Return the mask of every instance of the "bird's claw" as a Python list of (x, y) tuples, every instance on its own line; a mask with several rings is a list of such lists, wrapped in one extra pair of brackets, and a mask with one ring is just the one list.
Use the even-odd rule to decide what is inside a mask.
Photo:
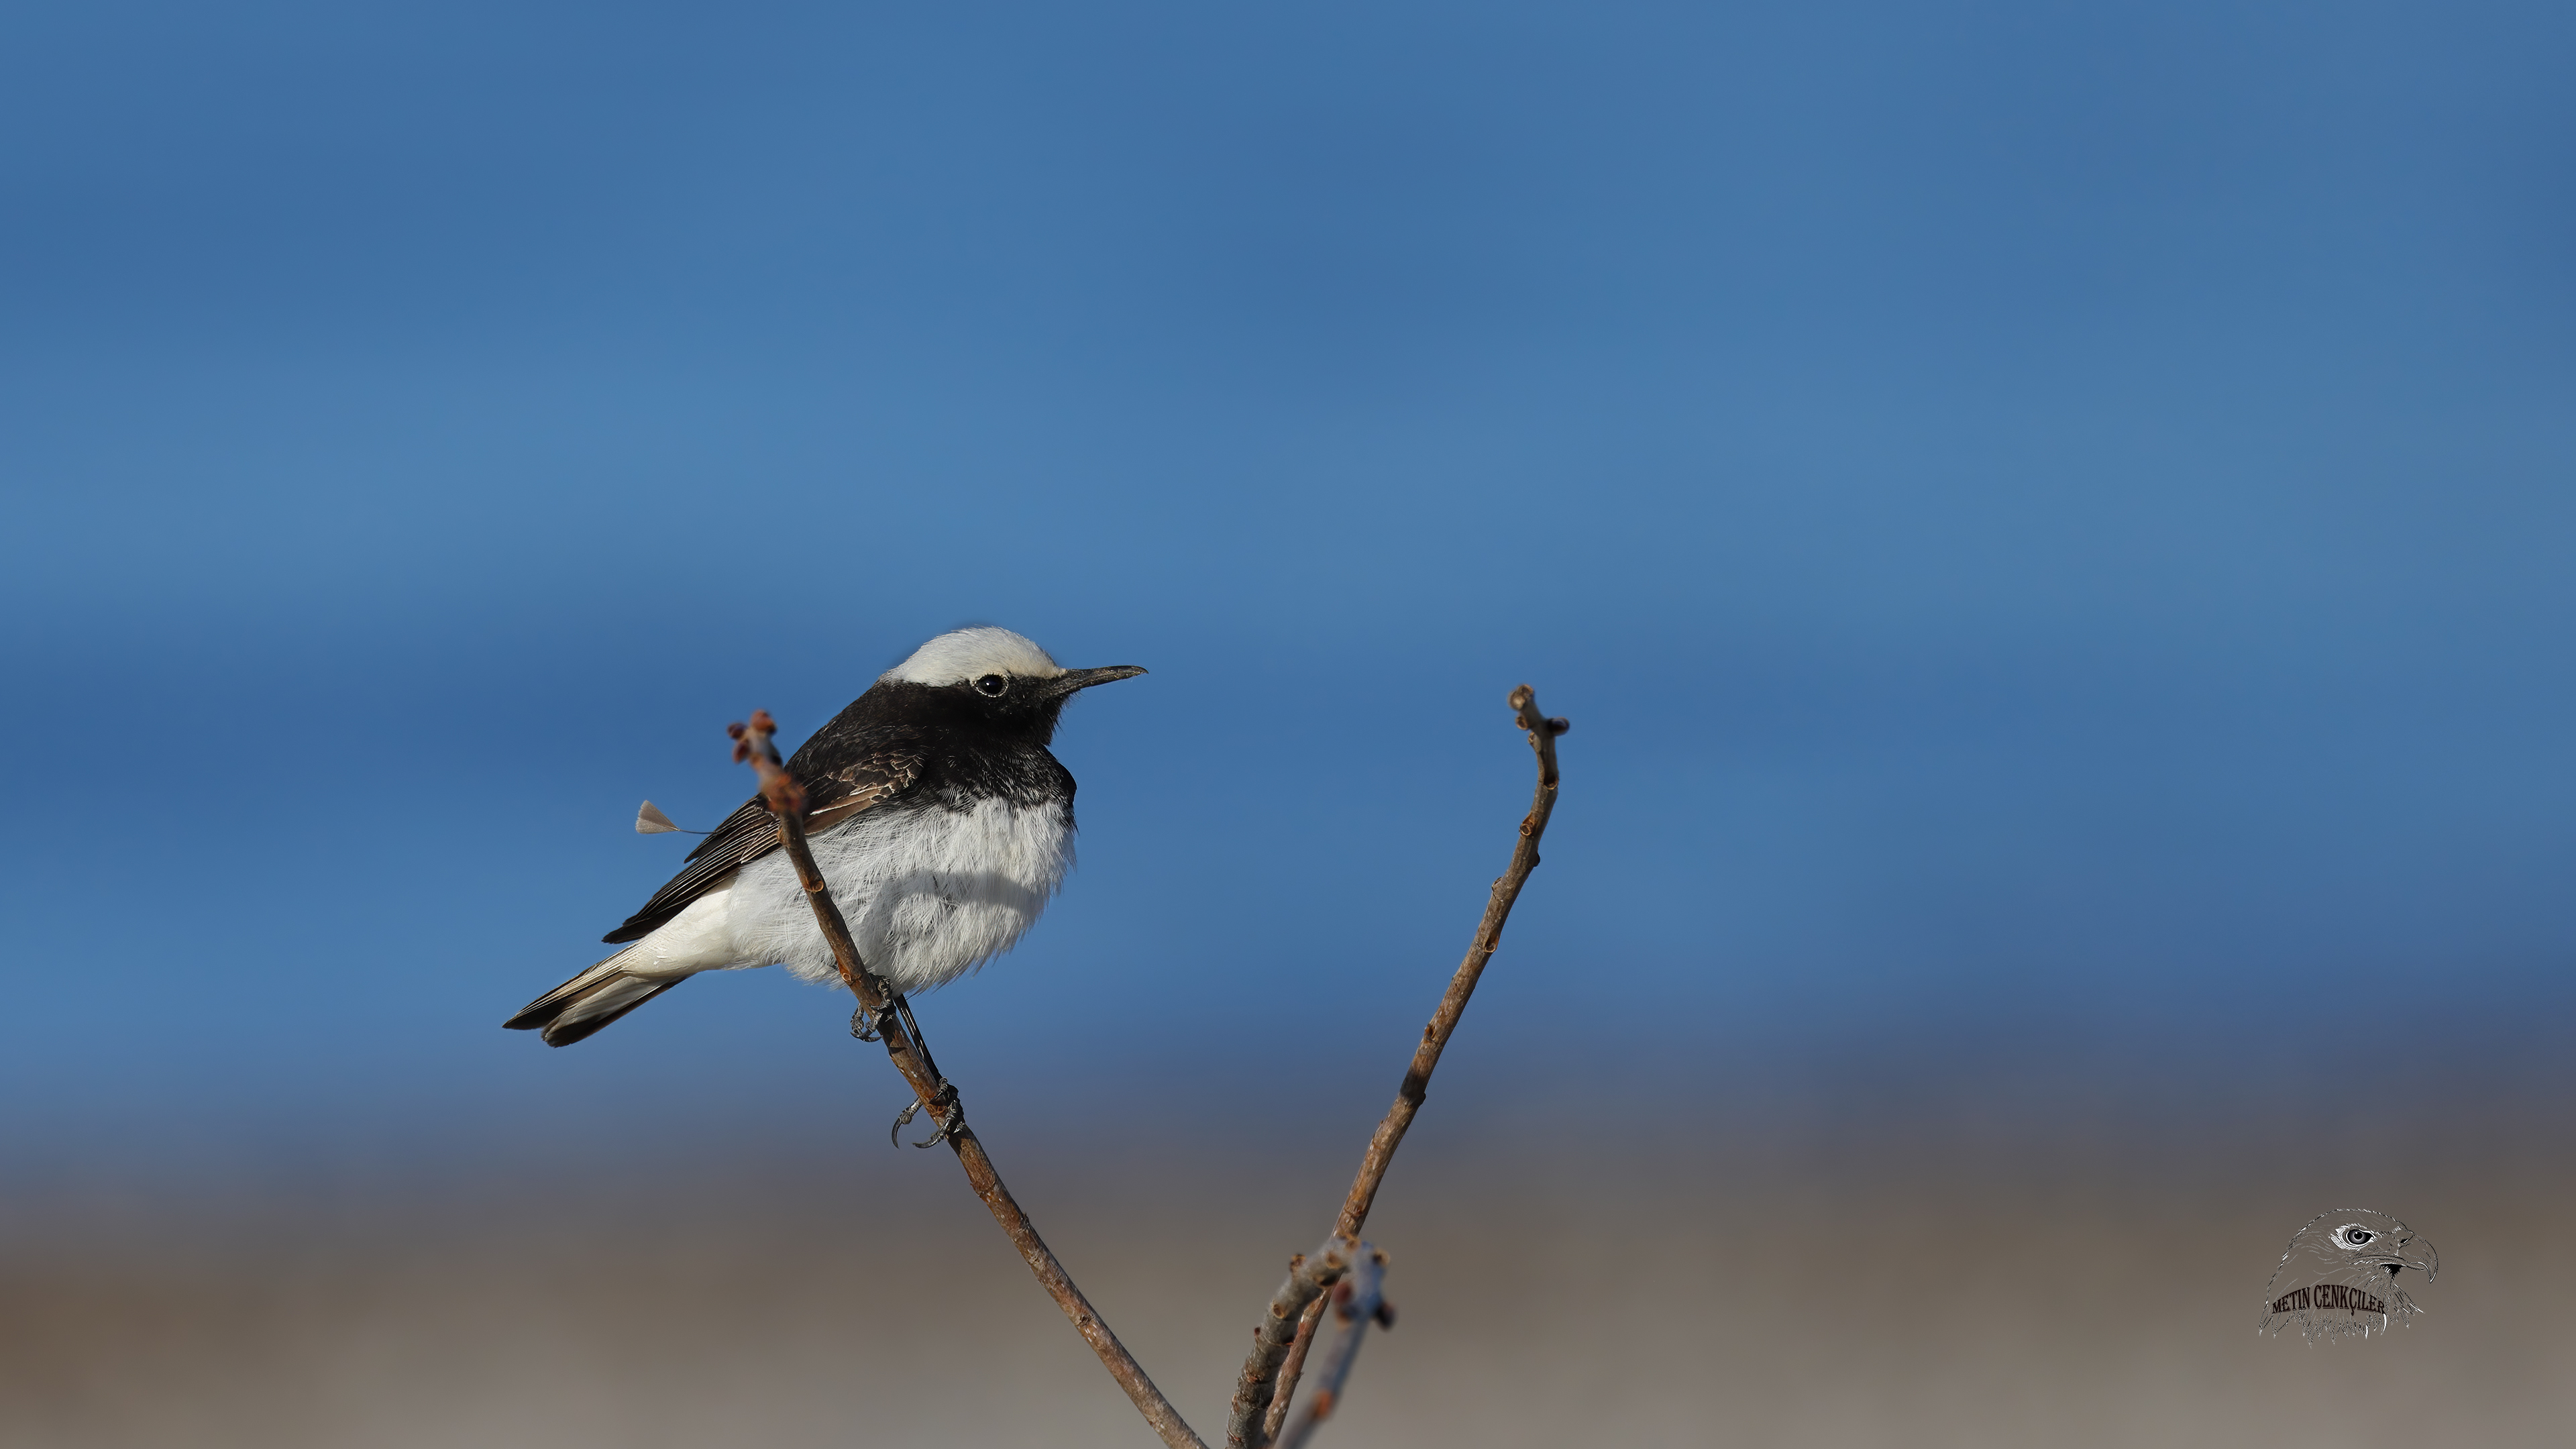
[(853, 1037), (862, 1042), (878, 1042), (881, 1038), (878, 1025), (879, 1018), (873, 1016), (863, 1002), (855, 1008), (850, 1023), (850, 1030)]
[[(927, 1149), (951, 1138), (962, 1121), (962, 1113), (957, 1111), (958, 1095), (953, 1085), (943, 1083), (935, 1098), (936, 1109), (933, 1116), (938, 1128), (931, 1137), (912, 1144), (917, 1148)], [(917, 1098), (903, 1109), (890, 1128), (890, 1145), (900, 1144), (900, 1129), (911, 1122), (922, 1109), (923, 1103)]]
[(932, 1103), (937, 1129), (931, 1137), (913, 1144), (917, 1148), (926, 1149), (951, 1139), (962, 1124), (962, 1113), (958, 1106), (959, 1098), (954, 1086), (943, 1081)]

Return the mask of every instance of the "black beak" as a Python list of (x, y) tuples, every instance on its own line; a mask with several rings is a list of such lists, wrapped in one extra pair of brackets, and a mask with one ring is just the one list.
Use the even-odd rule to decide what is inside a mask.
[(1089, 687), (1143, 675), (1149, 672), (1140, 666), (1119, 665), (1088, 669), (1069, 670), (1046, 683), (1046, 692), (1050, 697), (1062, 698)]

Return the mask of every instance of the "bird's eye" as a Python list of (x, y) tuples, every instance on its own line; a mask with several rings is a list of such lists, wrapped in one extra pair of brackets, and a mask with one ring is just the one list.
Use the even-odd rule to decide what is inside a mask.
[(1004, 694), (1007, 688), (1007, 680), (999, 674), (988, 674), (973, 681), (973, 688), (984, 696), (997, 698)]
[(2373, 1231), (2356, 1225), (2345, 1227), (2341, 1232), (2340, 1236), (2345, 1246), (2352, 1247), (2361, 1247), (2374, 1240), (2376, 1235)]

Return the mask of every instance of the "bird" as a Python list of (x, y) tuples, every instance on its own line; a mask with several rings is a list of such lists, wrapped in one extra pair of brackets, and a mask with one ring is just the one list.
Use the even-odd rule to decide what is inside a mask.
[[(1023, 634), (980, 625), (944, 633), (924, 643), (804, 742), (784, 766), (806, 793), (806, 825), (813, 855), (868, 969), (901, 993), (927, 990), (965, 974), (1015, 945), (1059, 889), (1073, 858), (1075, 779), (1048, 749), (1064, 706), (1079, 690), (1147, 673), (1132, 665), (1067, 670)], [(838, 983), (840, 974), (763, 800), (755, 795), (697, 845), (678, 874), (602, 940), (622, 948), (528, 1004), (504, 1023), (505, 1029), (536, 1030), (550, 1047), (581, 1041), (699, 972), (783, 965), (799, 979)]]
[(2430, 1242), (2395, 1216), (2364, 1209), (2330, 1209), (2315, 1216), (2292, 1237), (2266, 1289), (2257, 1332), (2275, 1334), (2295, 1322), (2311, 1344), (2321, 1337), (2385, 1333), (2392, 1319), (2402, 1326), (2423, 1309), (2399, 1286), (2399, 1275), (2411, 1267), (2431, 1282), (2438, 1272), (2438, 1257)]

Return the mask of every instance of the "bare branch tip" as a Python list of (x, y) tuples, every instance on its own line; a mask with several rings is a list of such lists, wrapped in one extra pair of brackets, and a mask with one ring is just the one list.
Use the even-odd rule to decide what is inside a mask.
[(1535, 735), (1551, 738), (1570, 732), (1570, 721), (1564, 717), (1544, 717), (1538, 714), (1535, 693), (1530, 686), (1524, 684), (1515, 688), (1507, 699), (1514, 712), (1517, 725)]

